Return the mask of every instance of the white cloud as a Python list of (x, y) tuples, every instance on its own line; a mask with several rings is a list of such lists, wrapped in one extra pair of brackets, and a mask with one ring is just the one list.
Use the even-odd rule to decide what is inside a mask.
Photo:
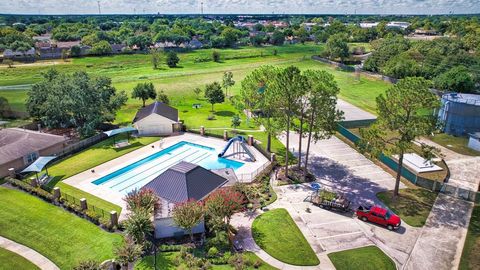
[[(457, 14), (464, 13), (480, 13), (480, 5), (479, 0), (359, 0), (355, 1), (349, 0), (100, 0), (102, 13), (107, 14), (157, 13), (158, 12), (166, 14), (173, 13), (200, 13), (201, 2), (204, 2), (204, 13), (231, 13), (235, 14), (248, 13), (274, 13), (278, 14), (287, 13), (334, 14), (356, 13), (381, 14), (433, 14), (453, 12)], [(97, 0), (1, 0), (0, 5), (0, 13), (27, 14), (98, 14)]]

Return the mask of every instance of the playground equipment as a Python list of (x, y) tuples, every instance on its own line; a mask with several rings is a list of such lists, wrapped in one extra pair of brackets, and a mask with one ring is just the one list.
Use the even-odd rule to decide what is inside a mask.
[(229, 147), (233, 145), (235, 148), (235, 145), (238, 145), (238, 150), (233, 152), (239, 153), (237, 152), (240, 152), (240, 147), (243, 148), (244, 152), (249, 156), (252, 161), (256, 161), (255, 157), (251, 152), (246, 145), (246, 141), (244, 137), (242, 136), (238, 136), (231, 138), (227, 143), (227, 144), (222, 151), (218, 155), (218, 157), (223, 157), (228, 149), (229, 149)]

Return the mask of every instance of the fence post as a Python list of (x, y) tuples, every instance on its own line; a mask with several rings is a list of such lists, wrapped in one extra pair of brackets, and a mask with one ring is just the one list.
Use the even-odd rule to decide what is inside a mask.
[(114, 227), (118, 225), (118, 216), (116, 211), (111, 211), (110, 214), (110, 221), (111, 227)]
[(53, 190), (53, 196), (54, 200), (59, 200), (61, 196), (60, 187), (54, 187)]
[(276, 154), (275, 153), (271, 153), (271, 157), (270, 160), (272, 163), (276, 161)]
[(201, 136), (205, 136), (205, 128), (206, 127), (202, 126), (200, 128), (200, 134)]
[(254, 139), (253, 135), (248, 135), (248, 144), (249, 146), (253, 146), (254, 140)]
[(228, 139), (228, 134), (227, 130), (224, 130), (223, 137), (223, 138), (226, 142)]
[(36, 187), (34, 188), (38, 187), (38, 183), (36, 179), (37, 178), (32, 178), (34, 177), (30, 178), (30, 182), (31, 186)]
[(85, 198), (81, 198), (80, 201), (80, 206), (83, 212), (84, 211), (88, 209), (87, 203), (87, 199)]
[[(437, 181), (434, 181), (432, 189), (432, 191), (435, 191), (436, 187)], [(415, 184), (416, 184), (416, 183), (415, 182)]]

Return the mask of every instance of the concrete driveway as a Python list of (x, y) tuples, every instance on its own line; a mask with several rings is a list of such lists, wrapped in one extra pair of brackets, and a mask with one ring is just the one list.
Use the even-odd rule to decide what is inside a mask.
[[(319, 254), (355, 248), (370, 245), (376, 245), (394, 260), (399, 267), (405, 264), (421, 231), (404, 223), (398, 231), (391, 232), (385, 228), (369, 223), (365, 223), (353, 217), (353, 213), (345, 214), (321, 209), (310, 204), (307, 199), (311, 192), (309, 184), (276, 187), (280, 199), (272, 207), (286, 208), (292, 216), (310, 243)], [(359, 204), (382, 204), (376, 197), (376, 193), (394, 188), (395, 179), (381, 168), (336, 137), (319, 141), (311, 144), (310, 157), (310, 169), (324, 188), (345, 194), (353, 203), (354, 210)], [(291, 151), (298, 149), (298, 134), (292, 134), (290, 138)], [(306, 149), (306, 140), (303, 140), (303, 149)], [(286, 139), (284, 136), (280, 138), (283, 143)], [(307, 207), (311, 209), (311, 213), (306, 212)], [(401, 183), (401, 188), (406, 187)]]

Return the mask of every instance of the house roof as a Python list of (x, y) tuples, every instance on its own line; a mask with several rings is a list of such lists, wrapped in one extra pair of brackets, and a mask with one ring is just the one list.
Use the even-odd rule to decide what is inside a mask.
[(59, 136), (45, 133), (41, 133), (34, 131), (15, 128), (0, 129), (0, 165), (25, 156), (33, 152), (39, 151), (65, 141), (66, 140), (63, 136)]
[(143, 187), (154, 191), (158, 196), (167, 201), (173, 203), (179, 203), (190, 199), (201, 200), (207, 197), (210, 193), (226, 184), (228, 180), (219, 175), (208, 170), (198, 165), (182, 161), (181, 162), (168, 169), (154, 179)]
[(148, 116), (152, 114), (157, 114), (164, 117), (176, 122), (178, 121), (178, 110), (172, 107), (171, 107), (164, 103), (157, 101), (155, 101), (155, 102), (145, 107), (144, 107), (138, 111), (133, 121), (133, 123), (137, 122)]

